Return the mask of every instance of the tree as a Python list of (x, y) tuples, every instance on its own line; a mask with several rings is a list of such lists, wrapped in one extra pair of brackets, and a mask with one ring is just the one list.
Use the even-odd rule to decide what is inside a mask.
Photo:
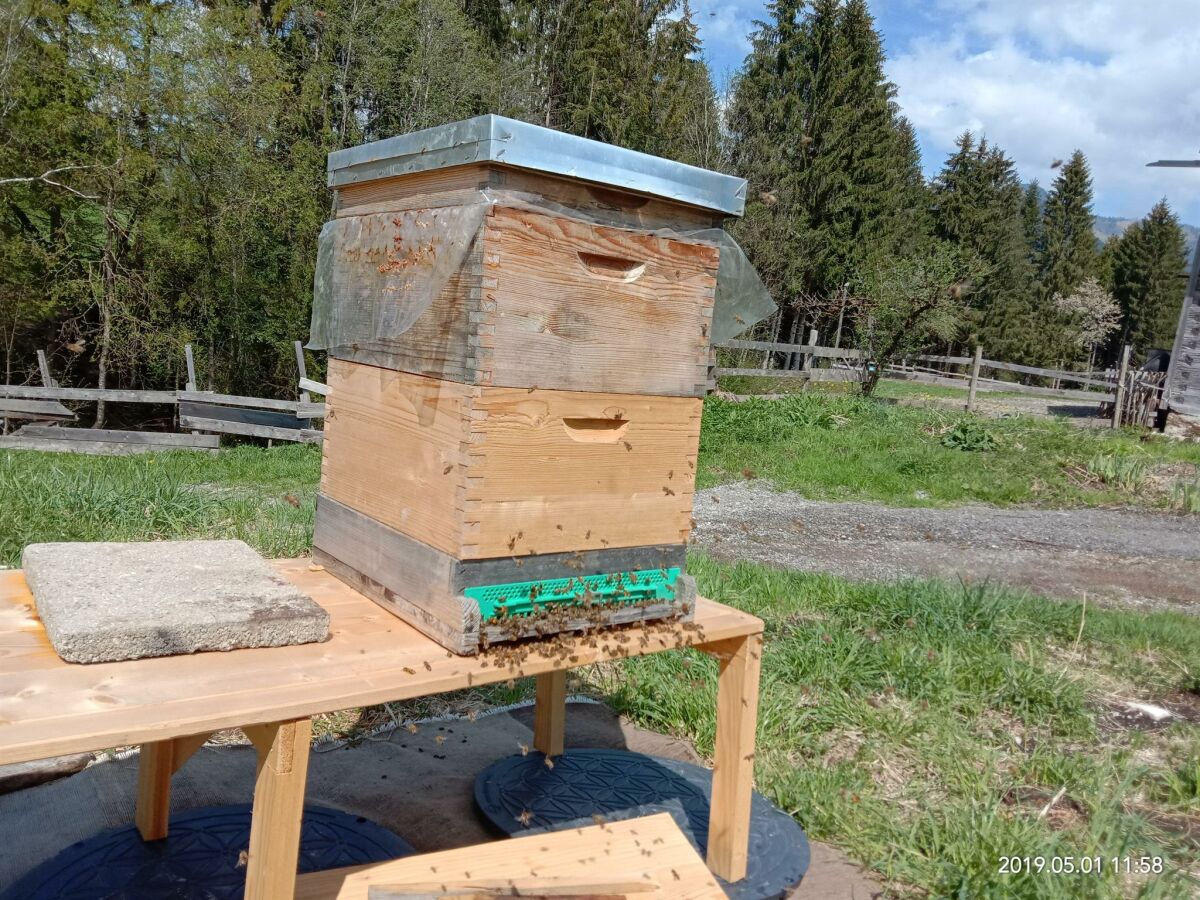
[(1113, 255), (1113, 289), (1122, 314), (1120, 344), (1130, 343), (1139, 355), (1153, 349), (1171, 349), (1187, 280), (1186, 264), (1187, 258), (1185, 239), (1177, 218), (1164, 199), (1155, 205), (1146, 217), (1128, 228), (1121, 238)]
[(1087, 161), (1082, 151), (1076, 150), (1057, 175), (1044, 205), (1039, 258), (1040, 280), (1044, 298), (1052, 298), (1056, 295), (1069, 295), (1089, 276), (1096, 273), (1097, 252), (1092, 209), (1092, 181)]
[(1022, 200), (1021, 213), (1022, 228), (1027, 248), (1027, 256), (1032, 264), (1037, 260), (1042, 250), (1042, 190), (1036, 179), (1027, 186)]
[(923, 352), (938, 343), (953, 340), (969, 313), (968, 299), (972, 282), (980, 270), (979, 261), (945, 242), (936, 242), (923, 254), (900, 260), (880, 258), (867, 263), (856, 284), (859, 348), (864, 350), (868, 367), (864, 373), (861, 390), (865, 396), (872, 393), (885, 368), (906, 356)]
[(977, 142), (969, 131), (959, 136), (956, 148), (931, 186), (935, 235), (973, 255), (980, 265), (971, 293), (971, 314), (966, 322), (967, 334), (962, 335), (968, 343), (981, 344), (998, 358), (1016, 361), (1026, 359), (1037, 342), (1041, 330), (1033, 313), (1034, 282), (1023, 218), (1024, 195), (1013, 163), (998, 147), (990, 146), (984, 137)]
[(1058, 320), (1066, 326), (1067, 339), (1073, 344), (1088, 353), (1088, 370), (1092, 367), (1097, 350), (1103, 345), (1120, 324), (1121, 318), (1120, 307), (1109, 291), (1095, 277), (1088, 277), (1070, 296), (1056, 295), (1053, 300)]
[(728, 116), (732, 169), (751, 181), (746, 213), (736, 232), (783, 310), (784, 328), (795, 334), (804, 322), (813, 323), (832, 297), (839, 295), (852, 283), (865, 260), (876, 254), (906, 255), (924, 242), (924, 189), (912, 128), (900, 117), (894, 102), (895, 88), (884, 76), (882, 45), (864, 2), (777, 0), (769, 5), (770, 20), (758, 23), (750, 54), (736, 81)]

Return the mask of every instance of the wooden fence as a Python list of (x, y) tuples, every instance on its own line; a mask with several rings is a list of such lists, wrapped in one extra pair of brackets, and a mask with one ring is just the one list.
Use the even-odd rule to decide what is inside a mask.
[[(324, 418), (325, 404), (311, 402), (310, 393), (325, 394), (326, 386), (307, 378), (301, 344), (295, 341), (299, 379), (299, 399), (293, 400), (238, 396), (198, 390), (191, 345), (185, 348), (188, 378), (185, 390), (139, 390), (119, 388), (82, 388), (62, 387), (52, 378), (44, 352), (38, 353), (42, 385), (0, 385), (0, 446), (99, 453), (122, 453), (158, 449), (214, 450), (219, 446), (219, 433), (312, 443), (321, 441), (324, 433), (313, 425), (313, 420)], [(158, 432), (62, 427), (77, 416), (63, 401), (175, 405), (179, 425), (191, 433)], [(9, 421), (30, 421), (13, 434), (8, 434)]]
[[(1098, 415), (1106, 412), (1116, 426), (1124, 424), (1149, 426), (1153, 421), (1166, 376), (1129, 369), (1129, 346), (1124, 347), (1121, 366), (1116, 370), (1076, 372), (1038, 367), (984, 358), (982, 347), (977, 347), (974, 356), (918, 355), (884, 366), (880, 377), (967, 389), (966, 410), (974, 410), (979, 393), (996, 392), (1012, 393), (1098, 404)], [(816, 343), (816, 332), (810, 332), (808, 344), (793, 344), (751, 340), (729, 340), (717, 346), (732, 350), (763, 351), (761, 367), (716, 367), (713, 376), (744, 376), (800, 379), (809, 382), (832, 381), (863, 382), (873, 364), (865, 352), (849, 348), (826, 347)], [(1025, 376), (1026, 381), (988, 377), (985, 372)], [(1028, 377), (1049, 380), (1050, 385), (1027, 384)], [(782, 355), (782, 365), (776, 368), (771, 365), (774, 355)]]

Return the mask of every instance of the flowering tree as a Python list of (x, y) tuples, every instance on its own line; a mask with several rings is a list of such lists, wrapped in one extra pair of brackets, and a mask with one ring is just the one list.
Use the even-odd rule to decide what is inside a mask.
[(1117, 300), (1093, 277), (1088, 277), (1069, 295), (1056, 294), (1053, 299), (1054, 306), (1064, 325), (1063, 337), (1072, 347), (1089, 351), (1089, 369), (1094, 361), (1097, 348), (1104, 343), (1120, 324), (1121, 314)]

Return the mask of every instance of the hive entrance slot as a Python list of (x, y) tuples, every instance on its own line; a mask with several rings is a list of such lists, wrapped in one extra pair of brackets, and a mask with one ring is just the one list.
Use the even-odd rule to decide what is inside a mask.
[(631, 259), (587, 252), (578, 251), (577, 255), (581, 263), (587, 271), (596, 276), (618, 280), (628, 283), (637, 280), (646, 270), (646, 263)]
[(563, 425), (566, 432), (571, 439), (582, 443), (614, 443), (623, 438), (629, 424), (628, 420), (601, 418), (563, 418)]

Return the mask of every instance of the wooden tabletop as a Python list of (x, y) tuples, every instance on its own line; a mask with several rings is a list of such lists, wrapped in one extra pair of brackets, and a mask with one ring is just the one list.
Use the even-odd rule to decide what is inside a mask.
[(550, 652), (536, 645), (515, 665), (506, 661), (506, 650), (494, 649), (474, 657), (455, 656), (306, 559), (279, 561), (276, 568), (331, 613), (331, 638), (324, 643), (278, 648), (249, 649), (89, 665), (64, 663), (51, 648), (21, 571), (0, 571), (0, 764), (161, 740), (253, 724), (271, 723), (349, 708), (428, 695), (627, 656), (643, 655), (677, 647), (707, 644), (762, 632), (761, 619), (705, 599), (698, 599), (694, 624), (633, 625), (592, 638), (570, 637)]
[(668, 814), (664, 814), (553, 833), (511, 839), (435, 853), (407, 857), (379, 864), (323, 871), (298, 877), (295, 900), (367, 900), (370, 886), (426, 886), (435, 889), (466, 883), (507, 885), (511, 881), (526, 894), (552, 894), (556, 885), (564, 894), (569, 886), (611, 883), (616, 879), (645, 889), (628, 891), (629, 898), (685, 900), (725, 900), (726, 896), (700, 858)]

